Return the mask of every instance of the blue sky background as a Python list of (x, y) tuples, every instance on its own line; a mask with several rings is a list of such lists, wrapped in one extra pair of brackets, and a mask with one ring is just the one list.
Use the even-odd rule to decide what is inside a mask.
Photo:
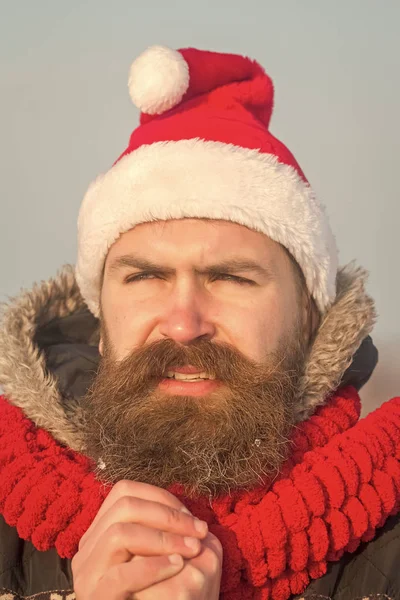
[(62, 264), (76, 260), (76, 220), (81, 200), (92, 178), (108, 168), (123, 150), (136, 123), (137, 112), (128, 99), (127, 78), (131, 61), (149, 45), (189, 46), (247, 54), (259, 60), (274, 80), (276, 92), (271, 131), (290, 147), (327, 209), (339, 246), (342, 265), (354, 259), (370, 271), (369, 290), (377, 302), (379, 320), (373, 336), (381, 352), (381, 364), (363, 393), (367, 407), (400, 393), (399, 183), (400, 157), (400, 43), (399, 39), (400, 3), (396, 0), (351, 0), (331, 3), (325, 0), (265, 0), (197, 2), (128, 1), (0, 0), (0, 87), (1, 175), (0, 300), (55, 274)]

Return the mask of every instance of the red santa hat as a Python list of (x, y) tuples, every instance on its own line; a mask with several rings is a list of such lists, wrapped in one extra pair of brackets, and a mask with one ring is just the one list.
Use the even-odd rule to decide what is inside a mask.
[(128, 146), (107, 173), (99, 176), (90, 186), (83, 200), (78, 219), (78, 254), (76, 278), (85, 301), (95, 316), (99, 316), (101, 276), (105, 259), (110, 248), (120, 235), (142, 222), (190, 217), (228, 220), (261, 232), (286, 247), (302, 268), (309, 291), (323, 315), (335, 299), (338, 261), (336, 244), (323, 206), (317, 199), (292, 153), (270, 133), (269, 126), (273, 105), (273, 83), (258, 62), (242, 56), (204, 51), (191, 48), (177, 51), (157, 45), (150, 48), (132, 63), (129, 79), (129, 91), (133, 102), (141, 111), (140, 124), (131, 134)]

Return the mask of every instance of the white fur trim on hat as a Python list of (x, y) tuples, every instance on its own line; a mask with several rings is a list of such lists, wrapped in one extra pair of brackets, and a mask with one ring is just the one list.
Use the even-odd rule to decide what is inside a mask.
[(141, 111), (150, 115), (161, 114), (175, 106), (181, 101), (189, 86), (189, 67), (180, 52), (161, 46), (154, 46), (149, 48), (138, 57), (132, 64), (130, 69), (128, 85), (130, 95), (133, 102)]
[(280, 163), (275, 156), (223, 143), (192, 139), (173, 142), (161, 142), (141, 147), (123, 158), (91, 184), (83, 200), (78, 221), (78, 255), (76, 275), (81, 292), (88, 306), (95, 316), (99, 316), (99, 301), (102, 270), (108, 251), (121, 234), (144, 222), (192, 217), (229, 220), (265, 234), (288, 249), (297, 261), (304, 273), (308, 288), (322, 314), (330, 307), (336, 296), (336, 277), (338, 262), (336, 243), (323, 206), (317, 200), (311, 188), (292, 167)]

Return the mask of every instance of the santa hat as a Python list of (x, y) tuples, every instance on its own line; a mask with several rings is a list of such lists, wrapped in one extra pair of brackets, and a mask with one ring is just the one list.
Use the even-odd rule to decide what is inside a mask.
[(131, 66), (129, 81), (130, 97), (141, 111), (140, 124), (132, 133), (127, 148), (110, 169), (91, 184), (83, 200), (78, 221), (78, 254), (76, 278), (84, 299), (95, 316), (99, 316), (101, 277), (105, 259), (110, 248), (120, 235), (142, 222), (190, 217), (228, 220), (261, 232), (282, 245), (291, 253), (303, 271), (308, 289), (322, 314), (330, 307), (336, 296), (337, 248), (323, 205), (319, 202), (291, 152), (269, 132), (269, 126), (273, 105), (273, 83), (258, 63), (242, 56), (204, 51), (190, 48), (177, 51), (157, 46), (146, 50)]

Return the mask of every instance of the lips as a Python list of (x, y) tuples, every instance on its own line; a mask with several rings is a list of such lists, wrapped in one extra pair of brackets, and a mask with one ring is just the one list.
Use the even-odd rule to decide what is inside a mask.
[(184, 396), (203, 396), (216, 390), (222, 383), (214, 379), (207, 379), (183, 380), (165, 377), (160, 382), (158, 386), (160, 390), (169, 395)]

